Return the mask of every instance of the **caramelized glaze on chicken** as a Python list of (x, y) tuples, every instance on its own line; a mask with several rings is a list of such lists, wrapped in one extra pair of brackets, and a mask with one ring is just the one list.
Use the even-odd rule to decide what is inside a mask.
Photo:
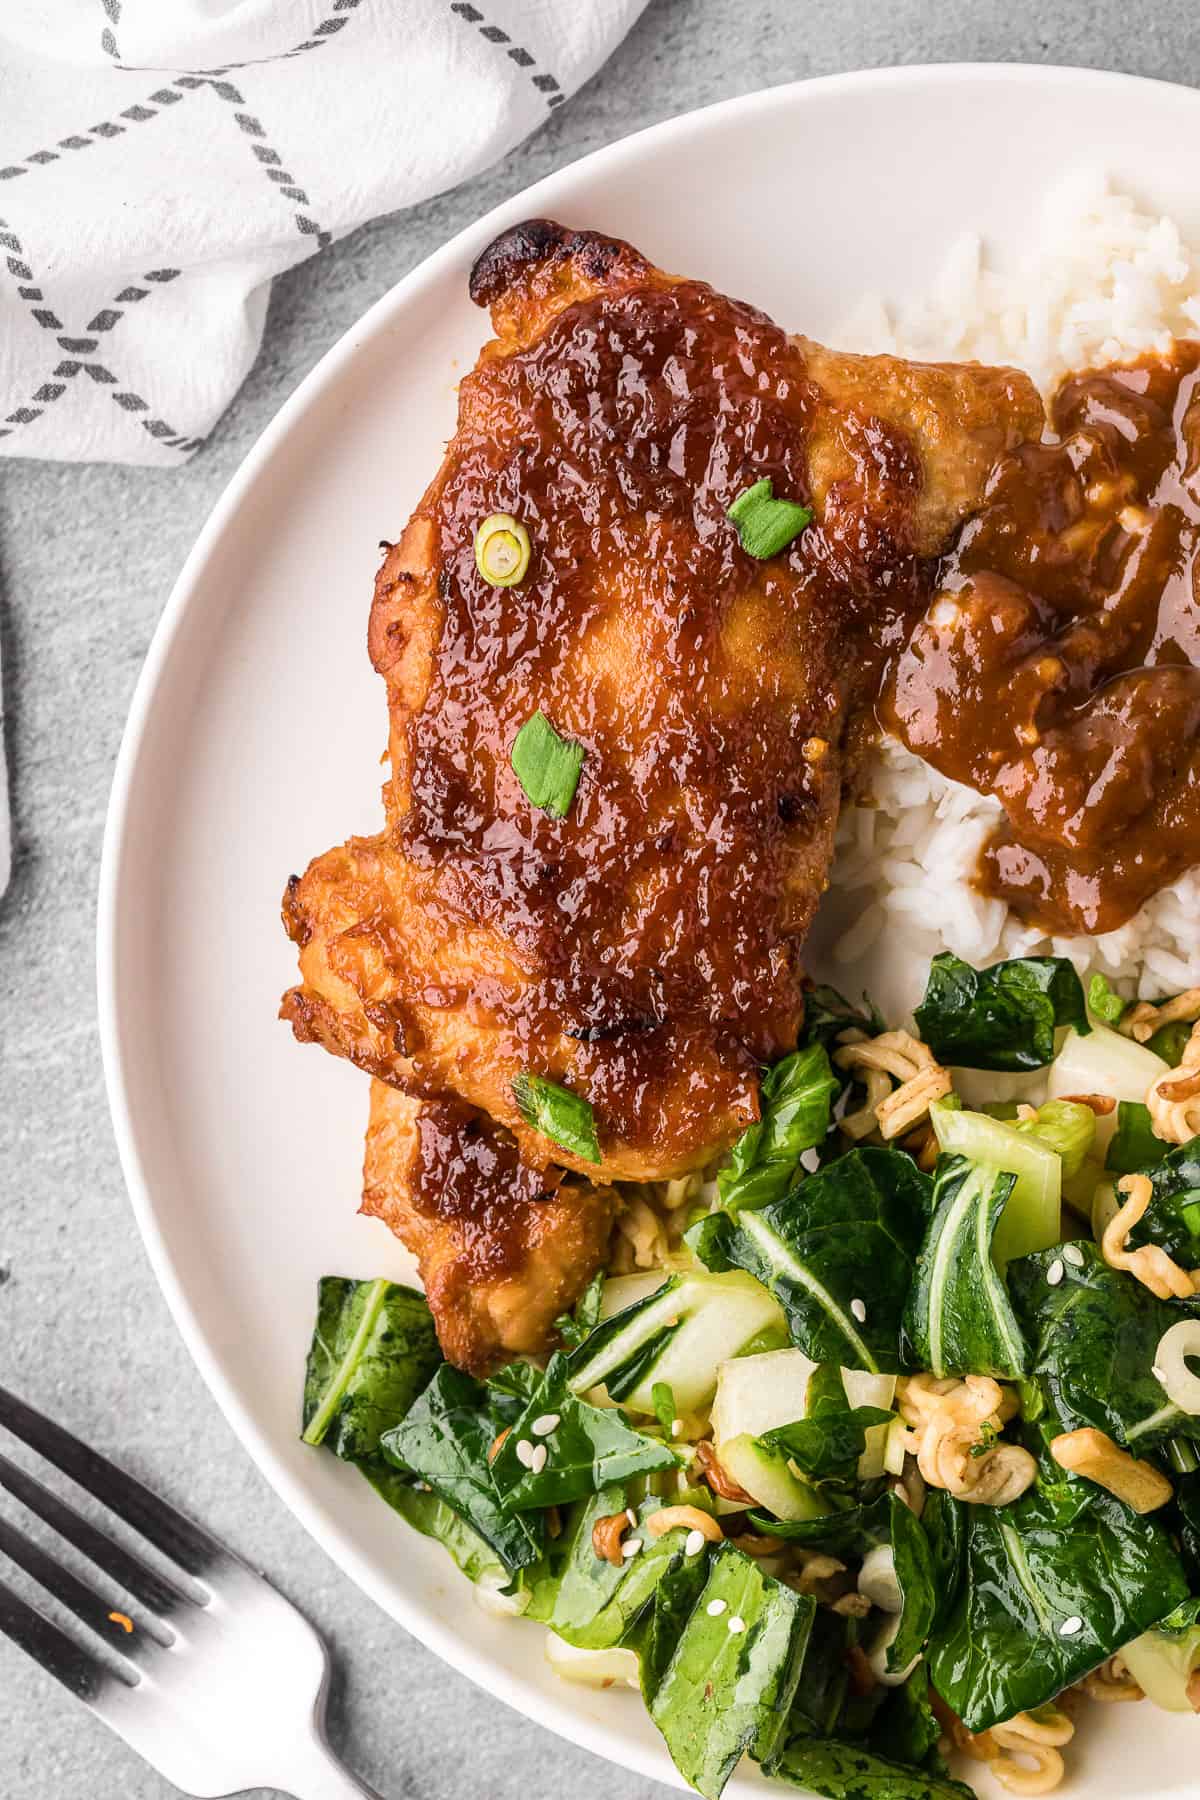
[(421, 1102), (378, 1080), (372, 1082), (364, 1167), (363, 1213), (382, 1219), (414, 1252), (445, 1353), (460, 1366), (482, 1371), (501, 1358), (545, 1349), (558, 1315), (568, 1310), (604, 1255), (615, 1208), (614, 1190), (565, 1177), (559, 1169), (540, 1173), (520, 1160), (514, 1140), (485, 1116), (456, 1101)]
[[(626, 243), (533, 220), (485, 250), (472, 275), (472, 297), (491, 308), (496, 335), (461, 386), (458, 428), (441, 469), (378, 575), (369, 651), (387, 686), (391, 728), (385, 830), (326, 853), (288, 886), (284, 919), (300, 950), (301, 983), (283, 1002), (297, 1035), (349, 1057), (378, 1079), (373, 1118), (451, 1103), (495, 1123), (521, 1151), (510, 1177), (513, 1210), (531, 1204), (527, 1172), (571, 1167), (599, 1182), (669, 1178), (709, 1164), (756, 1117), (759, 1068), (793, 1047), (802, 1018), (800, 948), (826, 882), (842, 783), (847, 718), (872, 696), (879, 666), (925, 601), (930, 560), (978, 500), (995, 457), (1042, 426), (1042, 403), (1015, 372), (838, 356), (783, 332), (754, 308), (656, 270)], [(568, 816), (554, 819), (530, 804), (509, 762), (516, 734), (537, 709), (586, 755)], [(525, 1071), (549, 1078), (591, 1103), (601, 1152), (598, 1167), (533, 1131), (516, 1108), (512, 1080)], [(812, 505), (815, 519), (783, 552), (763, 562), (748, 555), (726, 513), (740, 492), (767, 476), (778, 495)], [(515, 587), (491, 587), (475, 567), (473, 532), (492, 513), (515, 514), (532, 538), (531, 566)], [(436, 1233), (461, 1230), (400, 1204), (391, 1220), (434, 1269)], [(446, 1342), (470, 1282), (434, 1305)], [(537, 1246), (511, 1252), (520, 1268), (551, 1257)]]

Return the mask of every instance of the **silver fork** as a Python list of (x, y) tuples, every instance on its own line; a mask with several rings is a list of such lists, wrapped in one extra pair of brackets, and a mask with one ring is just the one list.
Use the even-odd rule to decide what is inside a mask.
[(0, 1423), (159, 1551), (175, 1572), (169, 1581), (0, 1453), (0, 1485), (137, 1601), (137, 1617), (130, 1618), (4, 1517), (0, 1517), (0, 1550), (95, 1633), (118, 1658), (118, 1674), (0, 1580), (0, 1630), (78, 1697), (166, 1779), (196, 1797), (220, 1797), (263, 1786), (308, 1800), (382, 1800), (378, 1793), (348, 1773), (331, 1753), (323, 1730), (330, 1660), (314, 1629), (273, 1586), (215, 1538), (66, 1431), (0, 1387)]

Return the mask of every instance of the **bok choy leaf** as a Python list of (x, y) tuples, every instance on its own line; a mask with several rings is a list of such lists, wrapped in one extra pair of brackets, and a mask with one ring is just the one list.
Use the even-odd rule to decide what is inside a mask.
[(642, 1652), (645, 1702), (680, 1772), (708, 1800), (717, 1800), (743, 1752), (763, 1763), (777, 1750), (800, 1674), (815, 1609), (812, 1597), (801, 1596), (761, 1571), (754, 1561), (729, 1543), (710, 1553), (702, 1587), (686, 1557), (660, 1584), (654, 1596), (658, 1625), (651, 1619), (647, 1649)]
[(978, 970), (946, 951), (933, 958), (924, 999), (914, 1014), (922, 1037), (942, 1063), (992, 1071), (1018, 1071), (1042, 1068), (1055, 1057), (1055, 1027), (1073, 1025), (1082, 1036), (1090, 1032), (1082, 985), (1072, 964), (1066, 958), (1018, 958)]
[[(540, 1619), (567, 1642), (579, 1648), (603, 1649), (624, 1641), (653, 1598), (658, 1585), (668, 1569), (683, 1558), (687, 1531), (678, 1528), (655, 1539), (644, 1522), (665, 1504), (661, 1498), (647, 1497), (633, 1508), (637, 1521), (626, 1536), (642, 1544), (639, 1553), (615, 1565), (595, 1553), (592, 1534), (597, 1523), (629, 1507), (629, 1493), (622, 1484), (611, 1484), (572, 1508), (561, 1537), (547, 1545), (548, 1576), (535, 1580), (528, 1616)], [(703, 1575), (705, 1551), (687, 1560)], [(692, 1493), (678, 1498), (697, 1505), (703, 1496)]]
[(1151, 1518), (1139, 1517), (1104, 1490), (1077, 1480), (1060, 1479), (1054, 1469), (1010, 1506), (965, 1506), (964, 1580), (950, 1617), (935, 1630), (927, 1652), (933, 1686), (973, 1732), (1046, 1704), (1184, 1600), (1188, 1585), (1166, 1532)]
[(734, 1215), (743, 1208), (757, 1208), (783, 1196), (796, 1178), (802, 1152), (821, 1143), (829, 1131), (831, 1098), (838, 1088), (825, 1048), (815, 1042), (787, 1056), (766, 1071), (760, 1086), (760, 1117), (735, 1143), (728, 1163), (718, 1174), (718, 1188), (723, 1207)]
[(927, 1673), (922, 1663), (902, 1685), (877, 1689), (868, 1697), (848, 1694), (847, 1657), (858, 1639), (859, 1625), (818, 1608), (783, 1748), (766, 1768), (768, 1774), (833, 1800), (974, 1800), (970, 1789), (950, 1778), (937, 1747), (942, 1730), (932, 1711)]
[(386, 1280), (364, 1281), (327, 1276), (319, 1282), (317, 1319), (307, 1362), (303, 1404), (304, 1442), (313, 1445), (323, 1444), (344, 1460), (359, 1461), (376, 1453), (382, 1433), (401, 1420), (442, 1360), (430, 1311), (422, 1294)]
[(1117, 1174), (1148, 1172), (1167, 1156), (1167, 1146), (1154, 1132), (1148, 1108), (1142, 1102), (1121, 1100), (1117, 1107), (1117, 1124), (1109, 1143), (1105, 1158), (1105, 1168)]
[(819, 1738), (802, 1734), (791, 1738), (782, 1756), (772, 1765), (771, 1775), (827, 1800), (975, 1800), (974, 1790), (945, 1773), (909, 1767), (879, 1755), (867, 1743)]
[(762, 1441), (782, 1451), (807, 1479), (817, 1485), (824, 1483), (847, 1485), (854, 1481), (858, 1462), (866, 1446), (867, 1433), (871, 1428), (890, 1423), (894, 1414), (877, 1407), (867, 1406), (850, 1409), (843, 1404), (840, 1408), (818, 1405), (803, 1419), (770, 1430), (763, 1434)]
[(1009, 1276), (1013, 1305), (1032, 1349), (1030, 1374), (1063, 1432), (1093, 1425), (1135, 1454), (1143, 1455), (1174, 1434), (1200, 1439), (1200, 1418), (1184, 1413), (1172, 1403), (1152, 1372), (1158, 1344), (1164, 1332), (1181, 1318), (1200, 1316), (1200, 1302), (1161, 1302), (1134, 1278), (1108, 1267), (1094, 1244), (1073, 1244), (1074, 1260), (1067, 1260), (1059, 1250), (1040, 1252), (1010, 1264)]
[(687, 1244), (711, 1270), (744, 1269), (770, 1290), (785, 1312), (792, 1341), (814, 1360), (876, 1373), (900, 1370), (900, 1323), (928, 1213), (928, 1182), (909, 1157), (898, 1151), (871, 1148), (852, 1150), (816, 1174), (805, 1178), (790, 1194), (757, 1210), (708, 1215), (687, 1233)]
[(1130, 1234), (1128, 1241), (1131, 1247), (1152, 1243), (1158, 1245), (1188, 1269), (1200, 1266), (1200, 1136), (1168, 1151), (1161, 1140), (1154, 1140), (1158, 1150), (1163, 1153), (1152, 1167), (1143, 1159), (1137, 1169), (1147, 1174), (1151, 1180), (1152, 1198), (1144, 1216)]
[(997, 1225), (1015, 1185), (1016, 1177), (989, 1165), (973, 1163), (961, 1156), (942, 1156), (936, 1168), (933, 1193), (934, 1213), (917, 1262), (917, 1271), (904, 1316), (906, 1355), (915, 1366), (928, 1369), (937, 1377), (971, 1374), (1016, 1378), (1023, 1374), (1028, 1355), (1004, 1285), (993, 1260), (992, 1244)]
[(497, 1434), (497, 1422), (489, 1410), (486, 1385), (445, 1363), (401, 1422), (383, 1435), (380, 1448), (389, 1463), (423, 1482), (490, 1546), (510, 1573), (533, 1565), (541, 1555), (543, 1538), (542, 1520), (530, 1522), (506, 1511), (493, 1479), (488, 1457)]
[(554, 1354), (492, 1461), (491, 1480), (506, 1512), (522, 1513), (572, 1501), (608, 1485), (680, 1466), (670, 1447), (632, 1429), (619, 1408), (598, 1408), (575, 1396), (568, 1384), (570, 1360), (560, 1353)]
[(389, 1465), (379, 1456), (362, 1465), (362, 1472), (382, 1499), (419, 1533), (440, 1542), (461, 1572), (473, 1583), (486, 1578), (498, 1586), (507, 1581), (510, 1573), (491, 1546), (434, 1492), (416, 1484), (411, 1476)]
[(932, 1628), (938, 1604), (934, 1561), (923, 1525), (896, 1494), (888, 1492), (871, 1502), (808, 1520), (780, 1521), (758, 1511), (750, 1515), (753, 1530), (841, 1558), (864, 1557), (881, 1545), (890, 1545), (902, 1598), (900, 1629), (888, 1653), (888, 1668), (903, 1669), (919, 1654)]

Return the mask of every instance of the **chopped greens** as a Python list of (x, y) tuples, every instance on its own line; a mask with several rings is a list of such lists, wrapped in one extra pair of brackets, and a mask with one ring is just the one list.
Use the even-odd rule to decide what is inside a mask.
[(507, 1513), (523, 1514), (584, 1497), (603, 1486), (679, 1466), (672, 1450), (628, 1426), (619, 1408), (597, 1408), (576, 1397), (568, 1384), (570, 1360), (560, 1353), (554, 1356), (491, 1463), (491, 1480)]
[[(556, 1634), (575, 1647), (602, 1649), (621, 1643), (640, 1618), (670, 1565), (683, 1559), (686, 1532), (679, 1528), (655, 1538), (644, 1522), (665, 1504), (658, 1498), (643, 1499), (632, 1509), (637, 1523), (627, 1533), (627, 1542), (636, 1539), (641, 1546), (637, 1554), (614, 1563), (596, 1555), (593, 1540), (594, 1527), (626, 1509), (630, 1497), (625, 1484), (612, 1484), (574, 1507), (564, 1533), (550, 1551), (556, 1567), (534, 1585), (530, 1614), (545, 1621)], [(704, 1553), (689, 1559), (703, 1578)]]
[(327, 1276), (319, 1282), (318, 1314), (307, 1365), (303, 1404), (304, 1442), (313, 1445), (324, 1443), (339, 1456), (353, 1461), (375, 1454), (383, 1433), (402, 1419), (442, 1359), (429, 1309), (422, 1294), (386, 1280), (360, 1281)]
[(769, 1773), (809, 1793), (824, 1796), (826, 1800), (974, 1800), (974, 1791), (945, 1772), (905, 1766), (877, 1753), (866, 1744), (842, 1739), (820, 1738), (802, 1732), (791, 1739), (782, 1755), (772, 1765)]
[[(1114, 1031), (1124, 1005), (1100, 977), (1083, 986), (1061, 958), (1022, 958), (977, 972), (948, 954), (935, 959), (919, 1021), (935, 1053), (958, 1066), (1036, 1076), (1011, 1085), (967, 1078), (894, 1146), (850, 1142), (832, 1103), (847, 1084), (829, 1060), (841, 1032), (878, 1033), (884, 1021), (828, 989), (810, 988), (799, 1046), (762, 1073), (760, 1119), (738, 1138), (666, 1268), (617, 1274), (600, 1269), (547, 1334), (552, 1353), (519, 1357), (482, 1379), (444, 1361), (424, 1296), (387, 1280), (323, 1279), (304, 1386), (304, 1438), (355, 1466), (399, 1517), (442, 1546), (488, 1606), (548, 1631), (555, 1673), (599, 1686), (635, 1678), (677, 1769), (708, 1800), (716, 1800), (743, 1756), (780, 1783), (836, 1800), (972, 1800), (939, 1755), (943, 1701), (974, 1732), (1044, 1707), (1119, 1650), (1153, 1703), (1187, 1713), (1200, 1671), (1200, 1413), (1182, 1411), (1177, 1326), (1196, 1331), (1200, 1297), (1162, 1300), (1078, 1233), (1088, 1221), (1098, 1239), (1118, 1208), (1121, 1173), (1146, 1174), (1152, 1197), (1128, 1247), (1157, 1246), (1186, 1270), (1200, 1269), (1200, 1142), (1162, 1143), (1139, 1096), (1164, 1064)], [(1011, 1384), (998, 1416), (955, 1440), (965, 1499), (933, 1484), (939, 1463), (920, 1449), (925, 1492), (911, 1511), (914, 1467), (911, 1403), (897, 1376), (918, 1371), (949, 1386), (982, 1377)], [(583, 1163), (601, 1160), (591, 1104), (532, 1071), (513, 1084), (525, 1122)], [(1170, 1478), (1145, 1517), (1121, 1498), (1101, 1459), (1079, 1463), (1080, 1441), (1059, 1453), (1099, 1479), (1059, 1466), (1054, 1440), (1088, 1428)], [(1002, 1472), (1033, 1482), (1004, 1506), (971, 1501), (970, 1484), (1002, 1441), (1033, 1453)], [(1168, 1025), (1151, 1042), (1173, 1062)]]
[(684, 1583), (684, 1605), (671, 1609), (670, 1629), (659, 1633), (658, 1667), (643, 1665), (644, 1691), (650, 1714), (664, 1737), (679, 1771), (708, 1800), (716, 1800), (744, 1751), (762, 1763), (776, 1751), (799, 1678), (815, 1607), (812, 1598), (801, 1596), (760, 1570), (754, 1561), (731, 1545), (723, 1545), (709, 1556), (706, 1581), (698, 1593), (686, 1560), (658, 1586), (655, 1606), (670, 1605), (672, 1583)]
[(727, 516), (737, 529), (742, 548), (755, 559), (767, 560), (781, 553), (811, 521), (813, 515), (810, 508), (786, 499), (774, 497), (773, 480), (765, 477), (743, 491), (728, 509)]
[(1093, 1244), (1075, 1244), (1073, 1261), (1052, 1249), (1012, 1263), (1009, 1274), (1013, 1305), (1031, 1348), (1030, 1377), (1040, 1389), (1051, 1416), (1063, 1432), (1092, 1425), (1135, 1454), (1144, 1455), (1176, 1434), (1200, 1439), (1200, 1420), (1173, 1406), (1153, 1372), (1155, 1353), (1165, 1331), (1181, 1317), (1200, 1317), (1200, 1302), (1161, 1301), (1133, 1278), (1109, 1268)]
[(554, 1329), (563, 1345), (568, 1349), (578, 1347), (595, 1327), (599, 1320), (605, 1282), (604, 1270), (599, 1270), (581, 1294), (571, 1313), (559, 1315), (554, 1322)]
[(896, 1493), (885, 1493), (873, 1501), (812, 1519), (782, 1521), (757, 1511), (750, 1515), (754, 1530), (810, 1550), (820, 1551), (836, 1558), (864, 1557), (881, 1546), (891, 1546), (896, 1579), (901, 1593), (900, 1630), (889, 1651), (889, 1667), (900, 1670), (919, 1652), (929, 1635), (937, 1611), (938, 1597), (934, 1584), (935, 1560), (923, 1526)]
[(757, 1208), (783, 1196), (796, 1180), (802, 1153), (822, 1142), (829, 1129), (831, 1099), (838, 1087), (824, 1046), (814, 1043), (774, 1064), (763, 1077), (760, 1090), (761, 1117), (740, 1136), (718, 1178), (718, 1188), (725, 1211), (735, 1214), (744, 1208)]
[(743, 1210), (735, 1220), (725, 1212), (710, 1215), (689, 1231), (686, 1241), (709, 1269), (743, 1268), (769, 1289), (784, 1309), (793, 1342), (815, 1361), (836, 1363), (846, 1368), (893, 1372), (900, 1368), (900, 1323), (928, 1213), (929, 1181), (901, 1151), (869, 1148), (850, 1151), (804, 1181), (785, 1197), (757, 1210)]
[(1193, 1138), (1186, 1144), (1170, 1149), (1159, 1140), (1154, 1140), (1160, 1154), (1151, 1163), (1143, 1162), (1138, 1167), (1151, 1178), (1152, 1197), (1146, 1213), (1130, 1234), (1128, 1242), (1134, 1248), (1147, 1243), (1157, 1244), (1189, 1270), (1200, 1265), (1200, 1138)]
[(992, 1258), (995, 1229), (1014, 1187), (1016, 1177), (986, 1164), (974, 1164), (960, 1156), (943, 1156), (937, 1164), (933, 1194), (934, 1213), (917, 1262), (917, 1272), (905, 1312), (904, 1325), (909, 1362), (940, 1377), (972, 1374), (1017, 1378), (1025, 1372), (1026, 1349), (1003, 1282)]
[(676, 1433), (678, 1421), (673, 1390), (668, 1382), (657, 1381), (652, 1384), (651, 1397), (655, 1416), (666, 1439), (671, 1439)]
[(851, 1483), (864, 1450), (869, 1428), (889, 1423), (895, 1415), (877, 1407), (867, 1406), (851, 1409), (845, 1408), (843, 1391), (843, 1404), (839, 1410), (825, 1409), (812, 1411), (808, 1417), (763, 1433), (763, 1442), (782, 1451), (806, 1479), (815, 1484), (830, 1483), (845, 1486)]
[(786, 1341), (780, 1308), (757, 1282), (736, 1271), (719, 1275), (696, 1273), (669, 1277), (661, 1286), (600, 1323), (583, 1345), (571, 1353), (569, 1380), (573, 1392), (583, 1394), (602, 1385), (609, 1399), (625, 1404), (630, 1410), (654, 1416), (653, 1385), (669, 1382), (680, 1415), (691, 1415), (712, 1403), (719, 1363), (763, 1348), (766, 1337), (774, 1348)]
[(1066, 958), (1019, 958), (978, 971), (947, 951), (933, 958), (925, 996), (915, 1015), (922, 1037), (942, 1063), (993, 1071), (1021, 1071), (1041, 1068), (1053, 1059), (1055, 1027), (1072, 1025), (1084, 1036), (1090, 1030), (1081, 982), (1073, 966)]
[(1165, 1158), (1168, 1146), (1154, 1133), (1148, 1108), (1141, 1102), (1123, 1100), (1118, 1103), (1116, 1128), (1110, 1140), (1105, 1160), (1105, 1168), (1116, 1174), (1145, 1172)]
[(538, 1562), (544, 1535), (541, 1518), (532, 1523), (507, 1511), (493, 1479), (489, 1457), (499, 1430), (488, 1408), (485, 1384), (445, 1363), (402, 1422), (384, 1435), (381, 1448), (388, 1463), (423, 1482), (491, 1548), (510, 1573)]
[(588, 1101), (549, 1079), (524, 1071), (515, 1077), (512, 1084), (517, 1107), (526, 1124), (584, 1161), (598, 1165), (601, 1159), (592, 1106)]
[(1191, 1036), (1192, 1026), (1185, 1021), (1175, 1020), (1161, 1027), (1147, 1040), (1146, 1048), (1173, 1067), (1178, 1066)]
[(1088, 1105), (1063, 1099), (1047, 1101), (1036, 1110), (1035, 1117), (1018, 1123), (1015, 1128), (1018, 1133), (1031, 1135), (1050, 1149), (1060, 1158), (1062, 1179), (1068, 1180), (1078, 1175), (1093, 1146), (1096, 1133), (1096, 1115)]
[(578, 743), (561, 737), (539, 709), (518, 731), (511, 748), (511, 765), (526, 796), (533, 805), (554, 819), (563, 819), (571, 809), (585, 757), (584, 747)]
[(933, 1686), (972, 1731), (979, 1731), (1047, 1703), (1181, 1602), (1188, 1589), (1167, 1533), (1150, 1518), (1140, 1518), (1102, 1488), (1050, 1476), (1007, 1507), (965, 1506), (964, 1579), (951, 1615), (934, 1632), (927, 1654)]

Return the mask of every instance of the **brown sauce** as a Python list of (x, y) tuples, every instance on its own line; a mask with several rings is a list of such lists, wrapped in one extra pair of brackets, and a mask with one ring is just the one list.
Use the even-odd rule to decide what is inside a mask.
[(415, 1211), (428, 1219), (456, 1227), (462, 1234), (462, 1253), (478, 1278), (504, 1272), (513, 1262), (526, 1209), (551, 1198), (562, 1179), (560, 1170), (537, 1170), (522, 1161), (514, 1139), (478, 1112), (454, 1100), (425, 1101), (415, 1123), (420, 1143), (407, 1190)]
[(878, 704), (879, 722), (940, 771), (1002, 801), (1006, 817), (983, 848), (979, 885), (1049, 932), (1102, 933), (1123, 924), (1153, 893), (1200, 859), (1200, 343), (1188, 342), (1169, 353), (1067, 377), (1050, 406), (1051, 440), (1022, 446), (996, 464), (982, 508), (938, 568), (934, 598), (888, 672)]

